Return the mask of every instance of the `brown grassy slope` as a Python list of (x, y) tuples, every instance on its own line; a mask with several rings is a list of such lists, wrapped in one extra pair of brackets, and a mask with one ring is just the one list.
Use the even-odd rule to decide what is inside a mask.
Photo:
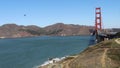
[(115, 41), (117, 39), (112, 39), (114, 40), (105, 41), (100, 43), (93, 46), (88, 47), (88, 48), (78, 55), (75, 56), (71, 58), (72, 57), (69, 57), (57, 63), (51, 64), (41, 67), (39, 68), (120, 68), (120, 44), (118, 43), (119, 41), (120, 43), (120, 39), (117, 40), (118, 42)]
[(109, 41), (105, 41), (98, 44), (94, 46), (92, 46), (88, 48), (83, 52), (69, 64), (69, 68), (119, 68), (120, 66), (120, 44), (118, 44), (114, 41), (116, 40), (111, 40)]

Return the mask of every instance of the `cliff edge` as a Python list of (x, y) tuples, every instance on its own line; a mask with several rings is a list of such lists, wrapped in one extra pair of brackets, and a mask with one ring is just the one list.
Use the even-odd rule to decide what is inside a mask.
[(88, 48), (81, 53), (77, 55), (72, 57), (68, 57), (65, 59), (59, 62), (53, 63), (54, 64), (49, 64), (45, 66), (39, 68), (49, 68), (47, 67), (54, 68), (120, 68), (120, 39), (114, 39), (112, 40), (104, 41), (93, 46), (88, 47)]

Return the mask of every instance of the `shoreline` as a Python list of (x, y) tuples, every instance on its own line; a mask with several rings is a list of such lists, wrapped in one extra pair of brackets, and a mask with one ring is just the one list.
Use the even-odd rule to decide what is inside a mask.
[(26, 38), (39, 37), (45, 37), (43, 36), (48, 37), (46, 36), (55, 37), (63, 37), (76, 36), (92, 36), (90, 35), (73, 35), (63, 36), (57, 35), (59, 36), (53, 35), (42, 35), (40, 36), (30, 36), (18, 37), (0, 37), (0, 39), (13, 39), (22, 38)]
[(63, 62), (64, 63), (66, 64), (67, 62), (65, 61), (71, 61), (71, 60), (76, 58), (77, 56), (78, 58), (78, 54), (74, 54), (76, 55), (72, 55), (59, 58), (54, 58), (51, 60), (46, 61), (42, 64), (38, 66), (36, 67), (38, 68), (40, 68), (53, 67), (55, 66), (62, 67), (64, 66)]
[[(113, 68), (117, 67), (116, 68), (120, 66), (120, 62), (119, 64), (120, 58), (120, 52), (119, 54), (120, 48), (119, 50), (120, 46), (120, 43), (119, 45), (120, 41), (120, 38), (115, 38), (117, 39), (107, 40), (109, 41), (104, 41), (89, 47), (83, 51), (79, 54), (72, 56), (64, 57), (66, 58), (58, 62), (52, 63), (42, 66), (38, 67), (39, 68), (85, 68), (83, 67), (88, 68), (106, 68), (110, 67)], [(115, 56), (110, 56), (113, 55)], [(117, 62), (112, 62), (115, 61)]]

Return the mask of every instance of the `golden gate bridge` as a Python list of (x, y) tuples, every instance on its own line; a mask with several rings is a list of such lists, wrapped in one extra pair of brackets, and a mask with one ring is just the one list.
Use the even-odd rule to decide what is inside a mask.
[(115, 38), (115, 36), (117, 32), (106, 32), (102, 27), (102, 18), (101, 9), (102, 8), (98, 7), (95, 9), (95, 28), (93, 32), (93, 34), (96, 38), (96, 42), (98, 43), (99, 42), (110, 39)]

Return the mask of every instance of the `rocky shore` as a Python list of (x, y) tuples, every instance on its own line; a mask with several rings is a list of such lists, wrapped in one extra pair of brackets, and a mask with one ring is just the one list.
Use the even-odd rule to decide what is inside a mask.
[(51, 63), (44, 66), (38, 67), (41, 68), (119, 68), (120, 66), (120, 39), (111, 39), (113, 40), (104, 41), (97, 44), (89, 47), (81, 53), (77, 55), (73, 56), (66, 57), (66, 58), (58, 62)]

